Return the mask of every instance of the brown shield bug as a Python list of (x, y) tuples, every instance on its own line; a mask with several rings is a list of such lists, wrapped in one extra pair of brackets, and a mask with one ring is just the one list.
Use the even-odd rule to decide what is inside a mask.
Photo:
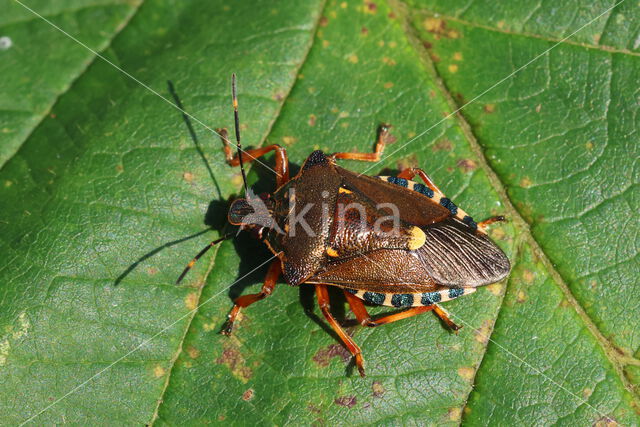
[[(326, 319), (353, 356), (360, 374), (364, 377), (364, 363), (360, 349), (331, 314), (327, 286), (335, 286), (342, 290), (360, 325), (371, 327), (382, 325), (431, 310), (453, 330), (460, 329), (438, 304), (474, 292), (477, 287), (497, 282), (509, 274), (510, 264), (506, 256), (485, 234), (487, 225), (505, 218), (497, 216), (478, 223), (443, 194), (423, 170), (415, 168), (405, 169), (396, 176), (364, 176), (336, 165), (339, 159), (378, 162), (382, 155), (389, 126), (381, 125), (373, 153), (336, 153), (329, 155), (317, 150), (310, 154), (295, 177), (290, 178), (286, 149), (277, 145), (243, 151), (241, 147), (234, 74), (232, 87), (237, 153), (233, 155), (225, 130), (220, 130), (228, 165), (241, 167), (247, 197), (233, 201), (228, 214), (229, 223), (252, 232), (267, 245), (277, 258), (270, 264), (261, 292), (237, 298), (222, 332), (228, 335), (240, 310), (270, 295), (281, 275), (292, 286), (307, 284), (315, 286), (318, 303)], [(272, 151), (275, 152), (276, 189), (272, 194), (260, 197), (252, 196), (247, 187), (243, 162), (250, 162)], [(364, 303), (405, 309), (399, 312), (374, 319), (369, 316)], [(209, 249), (229, 236), (211, 242), (189, 263), (178, 279), (178, 284), (196, 261)], [(412, 181), (416, 175), (422, 182)]]

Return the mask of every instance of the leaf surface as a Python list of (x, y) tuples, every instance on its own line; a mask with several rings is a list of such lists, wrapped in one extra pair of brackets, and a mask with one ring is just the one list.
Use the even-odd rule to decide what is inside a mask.
[[(623, 3), (544, 55), (545, 51), (614, 4), (578, 6), (516, 8), (485, 2), (308, 2), (292, 8), (288, 2), (145, 2), (104, 52), (107, 58), (158, 93), (154, 94), (98, 58), (56, 102), (50, 117), (18, 126), (27, 139), (0, 171), (0, 250), (6, 262), (0, 268), (0, 378), (0, 418), (4, 423), (33, 422), (196, 424), (369, 424), (591, 424), (611, 419), (626, 425), (638, 424), (638, 368), (637, 223), (631, 216), (637, 208), (637, 53), (634, 9)], [(172, 283), (191, 256), (223, 230), (228, 199), (242, 190), (240, 171), (227, 167), (212, 128), (232, 126), (229, 86), (230, 72), (238, 72), (243, 144), (279, 143), (287, 148), (291, 162), (298, 167), (311, 151), (370, 151), (378, 123), (391, 123), (394, 138), (379, 165), (345, 161), (343, 166), (372, 175), (393, 173), (410, 166), (422, 166), (445, 193), (477, 220), (501, 213), (511, 220), (493, 227), (491, 235), (514, 264), (509, 279), (444, 305), (464, 328), (454, 336), (429, 314), (372, 329), (348, 329), (365, 354), (368, 377), (361, 379), (349, 364), (349, 356), (325, 325), (310, 286), (292, 288), (280, 283), (271, 297), (245, 310), (231, 339), (218, 334), (235, 296), (258, 291), (271, 253), (243, 234), (211, 251), (178, 288)], [(273, 190), (272, 155), (252, 166), (248, 177), (258, 191)], [(171, 79), (194, 128), (192, 137), (166, 85)], [(332, 295), (333, 311), (339, 319), (352, 318), (338, 292)], [(487, 89), (541, 53), (541, 57), (483, 95)], [(75, 80), (70, 71), (60, 69), (60, 79)], [(40, 20), (42, 34), (56, 31)], [(389, 310), (371, 307), (373, 315)], [(459, 114), (450, 114), (472, 100)]]

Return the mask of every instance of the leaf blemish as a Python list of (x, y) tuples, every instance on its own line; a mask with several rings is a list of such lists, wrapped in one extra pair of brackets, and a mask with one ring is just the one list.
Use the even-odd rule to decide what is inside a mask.
[(459, 376), (468, 381), (472, 380), (475, 374), (475, 369), (472, 367), (460, 367), (457, 372)]
[(239, 351), (233, 343), (225, 343), (223, 349), (222, 355), (217, 359), (215, 363), (227, 366), (233, 375), (245, 384), (252, 376), (253, 372), (250, 368), (246, 366), (246, 361)]
[(336, 398), (334, 402), (338, 405), (350, 408), (354, 407), (357, 403), (357, 399), (356, 396), (344, 396), (342, 397)]
[(161, 366), (160, 365), (156, 365), (154, 369), (154, 375), (156, 378), (160, 378), (166, 374), (166, 370)]
[(198, 304), (198, 295), (195, 293), (189, 293), (185, 298), (184, 302), (187, 309), (191, 311), (196, 309)]
[(351, 356), (348, 350), (339, 344), (335, 343), (321, 349), (314, 355), (312, 359), (315, 363), (321, 367), (327, 367), (332, 359), (335, 357), (340, 357), (345, 364), (349, 363)]
[(375, 397), (382, 397), (385, 392), (385, 390), (382, 384), (378, 381), (374, 381), (372, 385), (373, 395)]
[(189, 346), (187, 349), (187, 352), (190, 358), (195, 359), (199, 357), (200, 356), (200, 352), (198, 349), (193, 346)]
[(243, 393), (242, 398), (244, 401), (248, 401), (252, 399), (253, 398), (255, 393), (253, 389), (250, 388)]
[(486, 104), (484, 107), (484, 111), (489, 114), (493, 113), (495, 110), (495, 104)]
[(470, 159), (461, 159), (457, 164), (457, 166), (461, 168), (465, 173), (469, 173), (477, 168), (477, 165), (475, 161)]
[(0, 50), (7, 50), (12, 47), (13, 43), (11, 38), (7, 36), (2, 36), (4, 37), (0, 37)]

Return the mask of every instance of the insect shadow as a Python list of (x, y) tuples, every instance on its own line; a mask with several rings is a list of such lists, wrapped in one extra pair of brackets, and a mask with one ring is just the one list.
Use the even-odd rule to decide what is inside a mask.
[(122, 272), (114, 281), (114, 286), (118, 286), (126, 277), (142, 263), (167, 248), (179, 244), (207, 233), (212, 230), (222, 230), (226, 223), (226, 212), (230, 201), (223, 200), (221, 191), (212, 169), (205, 155), (189, 116), (184, 111), (183, 105), (173, 83), (168, 81), (168, 87), (177, 107), (182, 111), (182, 117), (189, 134), (200, 157), (204, 163), (218, 195), (218, 199), (211, 201), (205, 215), (204, 222), (209, 228), (178, 239), (167, 242), (159, 246), (148, 252), (139, 258)]

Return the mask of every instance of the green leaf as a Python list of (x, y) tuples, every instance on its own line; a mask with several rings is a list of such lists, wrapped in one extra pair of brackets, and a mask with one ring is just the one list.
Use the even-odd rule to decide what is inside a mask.
[[(0, 140), (6, 162), (0, 173), (0, 368), (0, 421), (45, 423), (270, 424), (591, 424), (613, 420), (626, 425), (637, 425), (640, 344), (637, 282), (638, 138), (638, 11), (626, 2), (600, 17), (612, 4), (515, 7), (511, 3), (414, 1), (404, 3), (313, 1), (292, 6), (287, 2), (156, 2), (107, 4), (91, 26), (79, 16), (91, 3), (79, 3), (65, 13), (43, 4), (28, 5), (82, 41), (103, 51), (109, 65), (12, 2), (7, 7), (17, 29), (27, 21), (43, 39), (60, 37), (60, 44), (38, 44), (43, 59), (27, 58), (21, 42), (0, 53), (0, 66), (15, 82), (0, 82), (3, 111), (27, 93), (39, 98), (24, 109), (29, 115)], [(425, 169), (444, 192), (478, 220), (501, 213), (511, 221), (492, 227), (491, 235), (513, 262), (509, 279), (444, 305), (463, 329), (452, 335), (430, 314), (372, 329), (349, 328), (365, 355), (368, 377), (360, 379), (315, 305), (312, 287), (279, 285), (271, 297), (244, 310), (233, 337), (218, 335), (234, 296), (257, 291), (271, 253), (246, 236), (225, 242), (205, 256), (179, 287), (172, 285), (188, 259), (222, 230), (230, 197), (242, 191), (240, 172), (227, 166), (212, 128), (232, 125), (229, 85), (231, 72), (237, 72), (244, 144), (282, 143), (297, 167), (311, 151), (370, 151), (378, 123), (391, 123), (395, 139), (378, 165), (344, 161), (344, 167), (374, 175), (417, 165)], [(274, 189), (273, 172), (258, 163), (250, 168), (249, 178), (261, 192)], [(171, 79), (193, 126), (193, 139), (165, 83)], [(336, 292), (332, 308), (339, 319), (353, 318)], [(46, 89), (36, 87), (43, 69), (53, 73)], [(81, 58), (60, 66), (48, 66), (47, 58)], [(149, 87), (155, 94), (115, 68), (114, 64)], [(129, 22), (113, 40), (114, 28)], [(389, 310), (371, 307), (373, 315)]]

